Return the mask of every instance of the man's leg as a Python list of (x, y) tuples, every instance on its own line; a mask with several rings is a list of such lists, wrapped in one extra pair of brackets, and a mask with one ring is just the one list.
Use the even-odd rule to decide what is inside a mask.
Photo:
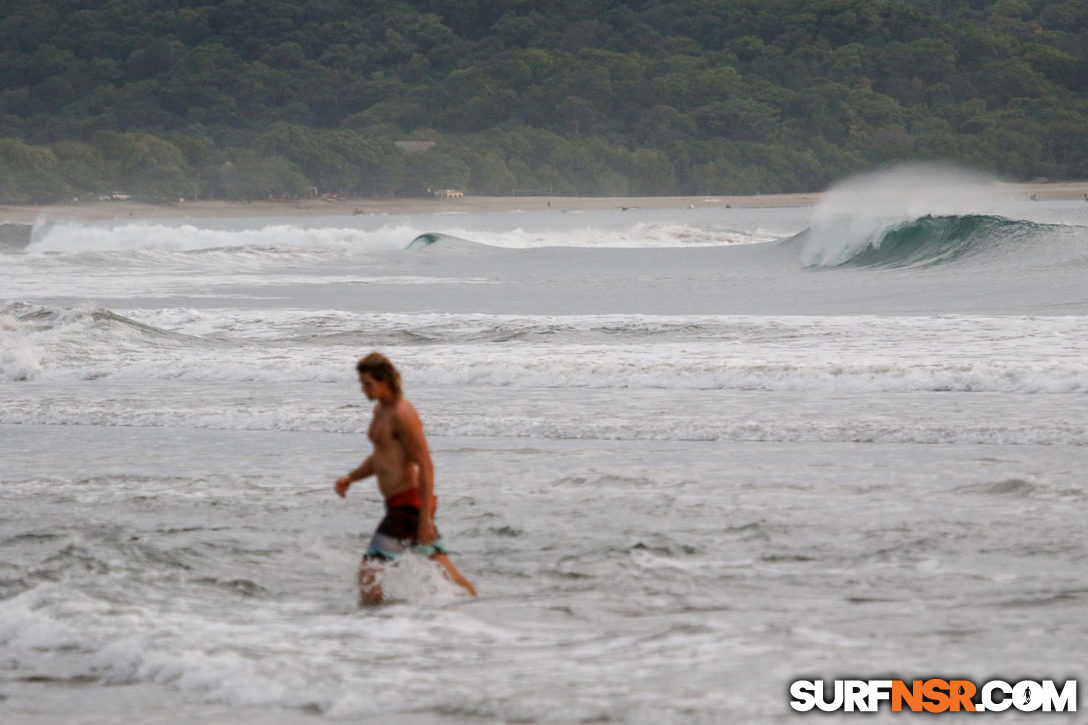
[(476, 597), (476, 591), (472, 585), (454, 566), (446, 553), (435, 553), (428, 558), (433, 561), (440, 563), (444, 568), (449, 578), (454, 582), (466, 590), (471, 596)]
[(376, 606), (382, 604), (383, 594), (381, 583), (381, 576), (384, 570), (382, 565), (364, 558), (361, 563), (358, 570), (358, 581), (360, 597), (360, 606)]

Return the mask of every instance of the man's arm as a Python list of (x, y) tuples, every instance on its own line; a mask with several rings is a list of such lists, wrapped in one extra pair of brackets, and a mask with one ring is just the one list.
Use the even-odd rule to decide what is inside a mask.
[(336, 481), (334, 489), (339, 496), (344, 497), (351, 484), (355, 481), (363, 479), (375, 473), (374, 466), (372, 460), (373, 456), (369, 456), (361, 465)]
[(419, 485), (421, 497), (420, 521), (417, 537), (420, 544), (429, 544), (438, 538), (433, 519), (434, 511), (434, 468), (420, 418), (414, 409), (410, 409), (398, 414), (394, 421), (397, 433), (407, 455), (408, 460), (419, 467)]

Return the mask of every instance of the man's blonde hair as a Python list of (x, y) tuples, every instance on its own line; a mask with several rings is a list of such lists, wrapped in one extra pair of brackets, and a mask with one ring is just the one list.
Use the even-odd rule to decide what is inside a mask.
[(358, 361), (356, 368), (357, 372), (361, 374), (366, 373), (376, 381), (388, 383), (392, 393), (398, 396), (402, 395), (401, 378), (399, 372), (393, 364), (383, 355), (377, 352), (373, 352)]

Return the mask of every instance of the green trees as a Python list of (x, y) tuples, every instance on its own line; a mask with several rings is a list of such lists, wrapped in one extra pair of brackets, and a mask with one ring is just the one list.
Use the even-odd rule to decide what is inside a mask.
[[(410, 2), (195, 0), (179, 3), (115, 0), (90, 4), (68, 0), (0, 0), (0, 199), (38, 201), (119, 189), (147, 199), (214, 195), (236, 198), (317, 192), (357, 195), (420, 194), (437, 187), (492, 194), (538, 189), (558, 193), (736, 193), (813, 190), (844, 174), (895, 161), (929, 158), (956, 159), (1014, 177), (1073, 177), (1088, 174), (1088, 6), (1081, 0), (646, 0), (477, 1), (421, 0)], [(413, 154), (394, 144), (409, 137), (434, 140), (434, 148)]]
[(252, 152), (243, 151), (237, 155), (236, 160), (223, 163), (214, 180), (214, 191), (220, 196), (233, 199), (252, 200), (285, 196), (299, 196), (307, 194), (311, 188), (309, 179), (301, 172), (297, 165), (281, 156), (260, 156)]
[(48, 148), (29, 146), (18, 139), (0, 139), (0, 198), (15, 202), (36, 202), (53, 200), (56, 189), (67, 189), (60, 174), (56, 155)]
[(336, 193), (350, 195), (383, 195), (393, 193), (400, 185), (404, 175), (404, 156), (388, 139), (378, 139), (345, 129), (313, 130), (307, 127), (278, 122), (254, 140), (254, 149), (267, 157), (280, 157), (293, 163), (320, 193)]

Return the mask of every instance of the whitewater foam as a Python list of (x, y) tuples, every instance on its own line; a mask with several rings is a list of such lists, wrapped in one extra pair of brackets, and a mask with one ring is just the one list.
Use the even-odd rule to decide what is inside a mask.
[(830, 393), (924, 391), (1070, 393), (1088, 392), (1088, 369), (1083, 364), (1084, 321), (1075, 317), (946, 317), (942, 318), (675, 316), (571, 316), (351, 314), (343, 311), (158, 309), (115, 312), (91, 305), (69, 309), (18, 304), (2, 307), (0, 378), (10, 380), (72, 381), (94, 379), (138, 381), (339, 382), (351, 373), (346, 364), (360, 348), (388, 345), (404, 346), (398, 357), (429, 385), (547, 388), (822, 391)]
[(271, 225), (258, 228), (216, 229), (187, 224), (174, 225), (144, 222), (131, 222), (122, 224), (50, 223), (34, 231), (33, 240), (25, 251), (34, 253), (59, 252), (71, 253), (157, 250), (169, 252), (190, 252), (206, 250), (287, 250), (304, 251), (313, 249), (358, 252), (389, 251), (403, 248), (403, 240), (411, 237), (413, 230), (404, 226), (386, 226), (373, 230), (349, 228), (317, 228), (288, 225)]
[[(204, 265), (214, 264), (226, 253), (241, 260), (289, 258), (299, 260), (402, 250), (414, 239), (428, 231), (408, 223), (388, 224), (376, 228), (316, 227), (281, 224), (249, 228), (222, 229), (195, 225), (136, 222), (100, 224), (50, 221), (34, 228), (29, 244), (19, 248), (29, 254), (57, 254), (78, 255), (85, 264), (166, 264), (182, 259)], [(494, 230), (450, 227), (442, 230), (441, 237), (468, 239), (489, 246), (517, 249), (558, 246), (599, 247), (672, 247), (747, 244), (776, 240), (784, 236), (761, 229), (746, 231), (715, 224), (636, 222), (616, 228), (576, 227), (561, 230), (533, 230), (517, 227)]]
[[(738, 230), (719, 225), (694, 225), (678, 223), (655, 223), (637, 222), (626, 228), (606, 229), (591, 227), (575, 228), (558, 233), (551, 231), (542, 232), (516, 228), (496, 232), (465, 229), (451, 229), (439, 233), (429, 232), (416, 238), (432, 235), (439, 241), (446, 239), (470, 239), (474, 242), (500, 248), (523, 249), (542, 247), (615, 248), (659, 248), (738, 245), (760, 243), (781, 239), (782, 235), (772, 233), (764, 229), (749, 231)], [(429, 246), (421, 243), (416, 248)]]

